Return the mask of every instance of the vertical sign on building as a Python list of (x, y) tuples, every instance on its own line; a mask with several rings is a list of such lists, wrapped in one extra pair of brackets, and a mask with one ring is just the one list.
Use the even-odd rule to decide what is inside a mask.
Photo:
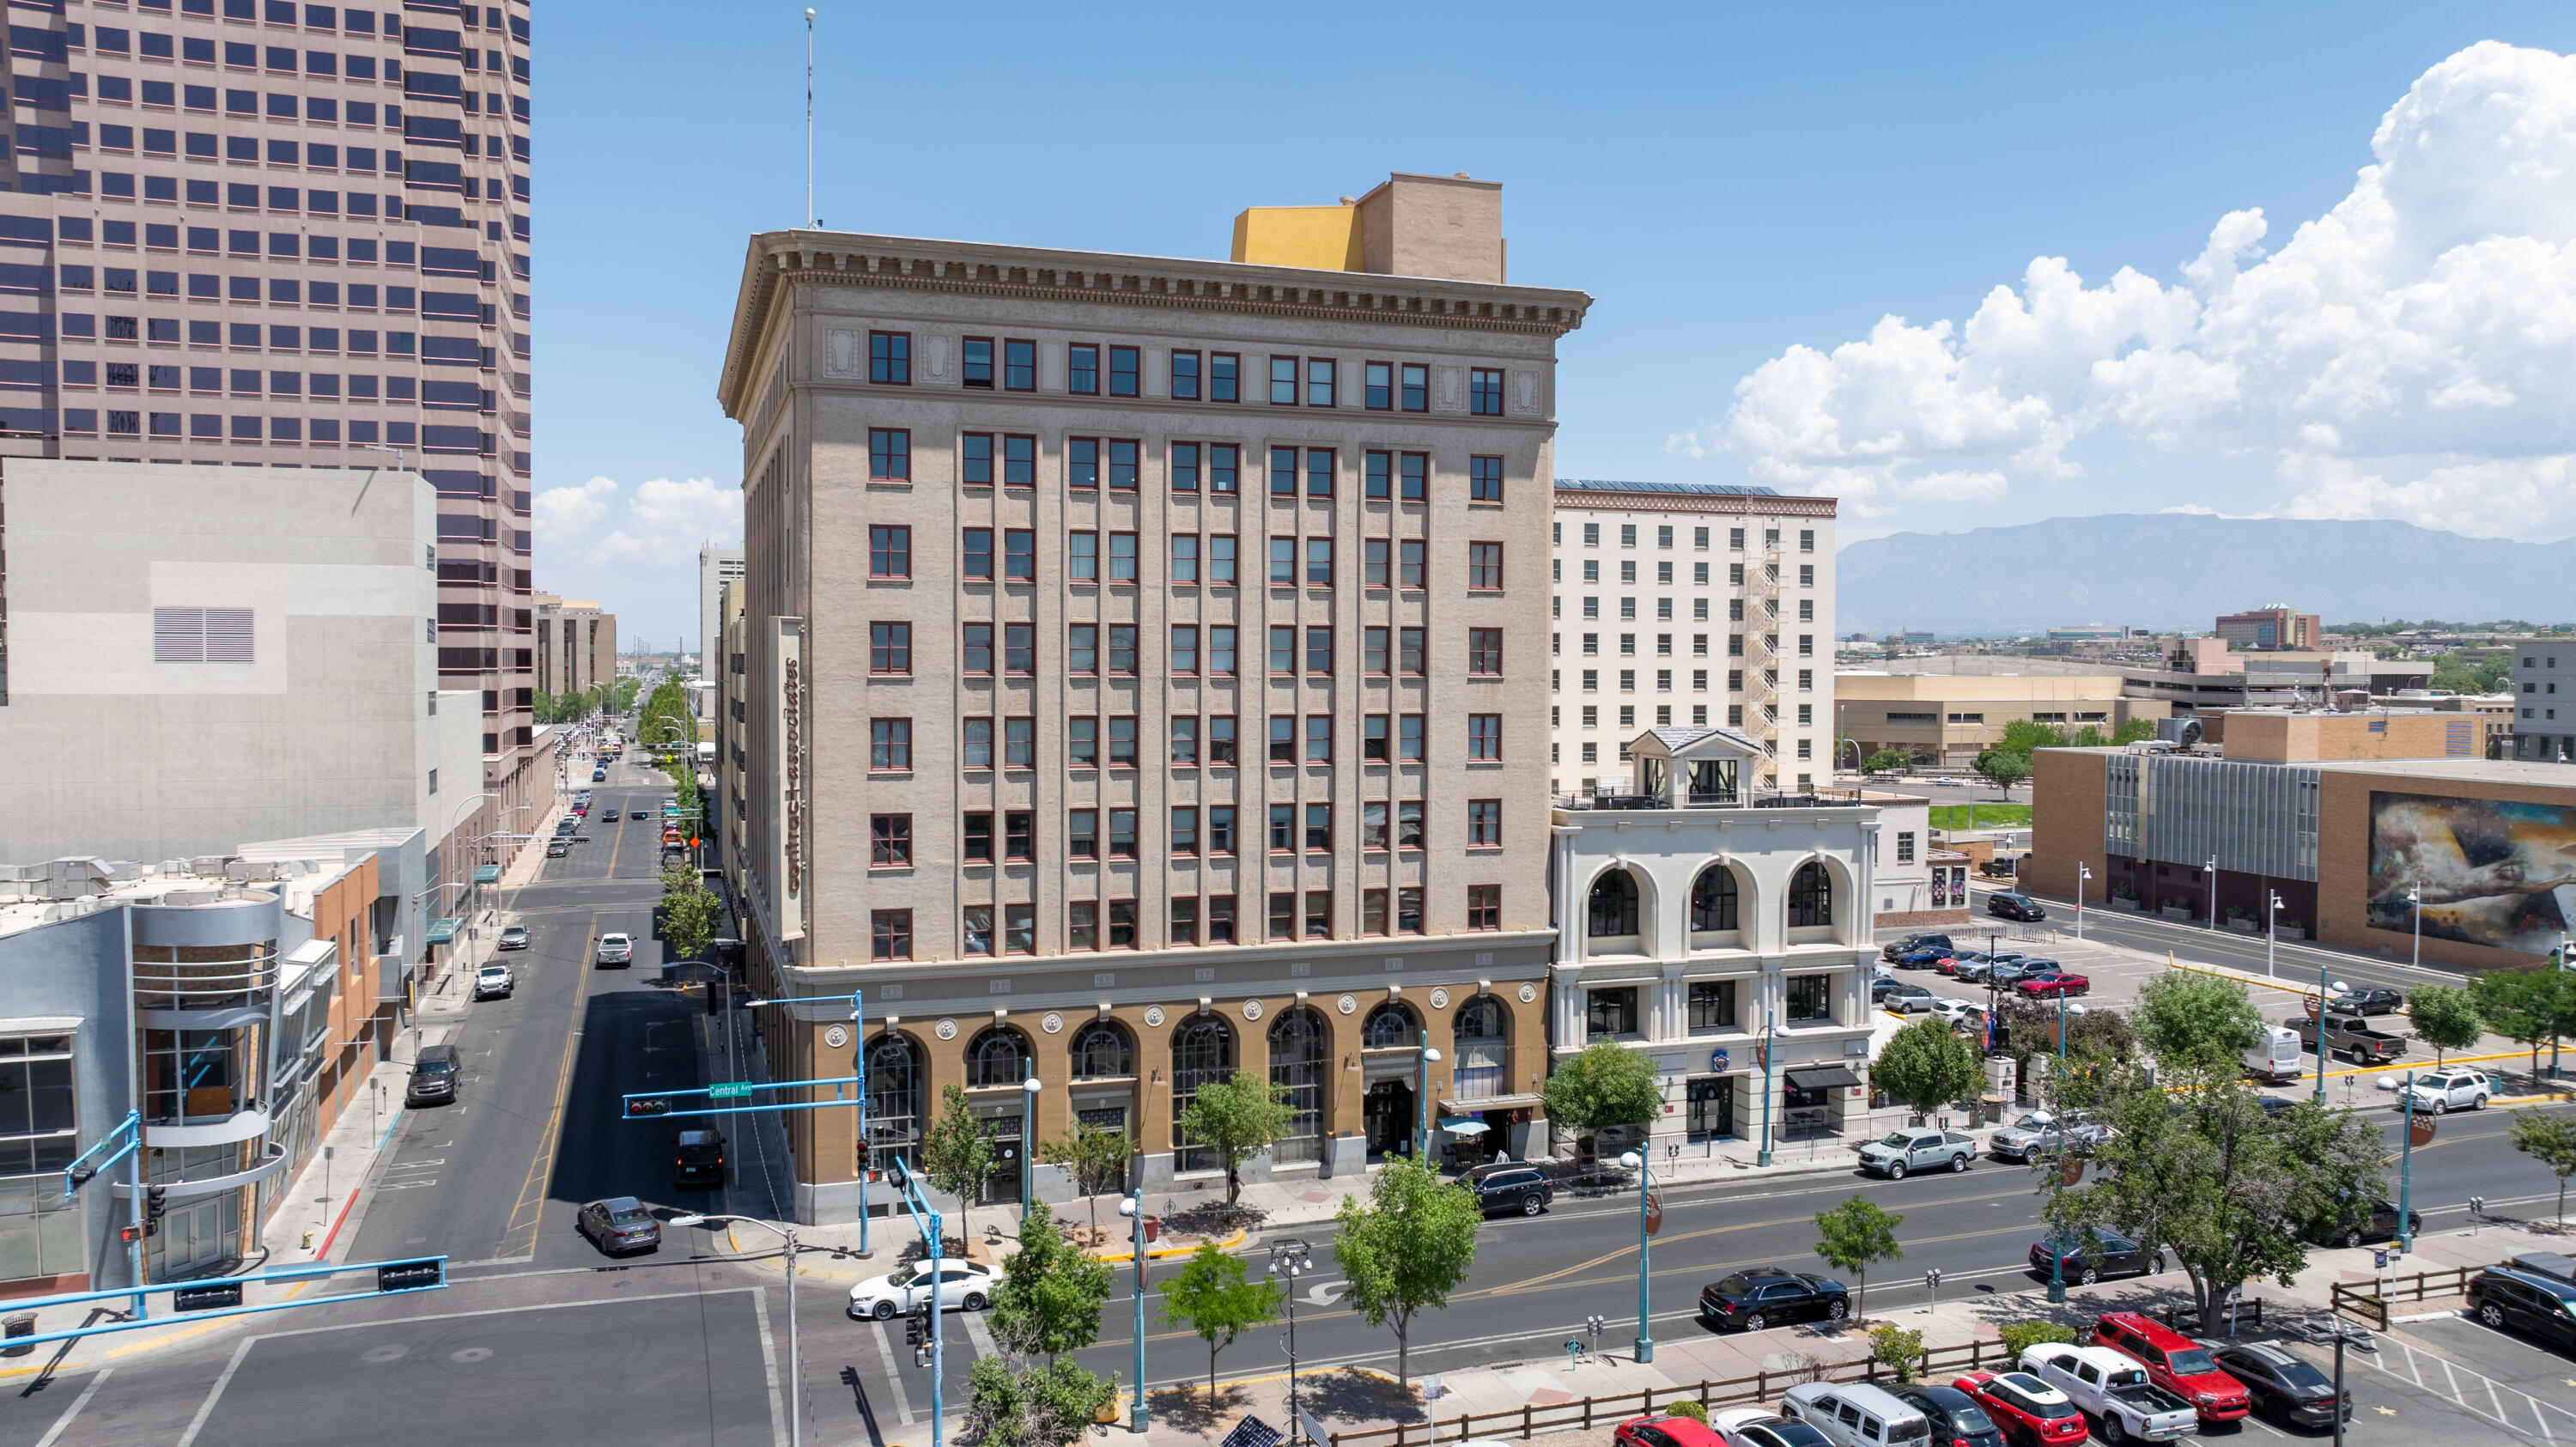
[(777, 752), (777, 847), (773, 862), (777, 882), (778, 938), (783, 941), (802, 939), (804, 906), (802, 891), (806, 881), (806, 794), (803, 764), (803, 731), (806, 697), (802, 673), (802, 618), (774, 618), (777, 674), (773, 736)]

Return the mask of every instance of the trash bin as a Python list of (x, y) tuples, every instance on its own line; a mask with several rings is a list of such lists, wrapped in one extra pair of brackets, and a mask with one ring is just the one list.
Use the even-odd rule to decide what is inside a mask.
[(0, 1332), (7, 1344), (0, 1346), (0, 1356), (19, 1357), (34, 1354), (35, 1344), (20, 1339), (33, 1337), (36, 1327), (36, 1314), (32, 1312), (17, 1312), (0, 1319), (0, 1326), (5, 1326), (5, 1332)]

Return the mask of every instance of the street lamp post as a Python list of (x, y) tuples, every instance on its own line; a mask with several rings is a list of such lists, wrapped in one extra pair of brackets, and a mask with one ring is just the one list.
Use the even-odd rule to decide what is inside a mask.
[(2056, 1131), (2058, 1146), (2058, 1170), (2051, 1191), (2051, 1276), (2046, 1299), (2053, 1304), (2062, 1304), (2066, 1298), (2063, 1267), (2064, 1247), (2062, 1213), (2058, 1208), (2064, 1187), (2064, 1160), (2070, 1141), (2063, 1108), (2062, 1081), (2066, 1052), (2066, 1032), (2067, 999), (2062, 987), (2056, 994), (2058, 1008), (2056, 1065), (2051, 1072), (2052, 1128)]
[(1653, 1184), (1650, 1166), (1644, 1152), (1630, 1151), (1620, 1156), (1620, 1164), (1639, 1173), (1640, 1182), (1638, 1223), (1640, 1258), (1638, 1281), (1638, 1326), (1635, 1341), (1636, 1361), (1649, 1364), (1653, 1359), (1653, 1343), (1650, 1333), (1649, 1297), (1650, 1257), (1648, 1210)]
[(2412, 1245), (2411, 1212), (2411, 1156), (2414, 1116), (2417, 1106), (2414, 1094), (2414, 1073), (2410, 1068), (2401, 1087), (2405, 1136), (2401, 1148), (2401, 1191), (2398, 1206), (2397, 1232), (2401, 1253), (2411, 1255)]
[(2089, 866), (2079, 863), (2078, 887), (2074, 923), (2076, 937), (2080, 942), (2083, 938), (2083, 916), (2086, 887), (2090, 877)]
[(2276, 970), (2277, 928), (2277, 912), (2281, 903), (2277, 891), (2267, 890), (2268, 899), (2266, 924), (2267, 944), (2267, 978), (2274, 977)]
[[(2314, 1021), (2318, 1060), (2315, 1095), (2315, 1101), (2322, 1108), (2326, 1102), (2326, 1081), (2328, 1057), (2325, 1034), (2325, 1015), (2328, 986), (2326, 962), (2321, 961), (2319, 969), (2317, 1012)], [(2348, 988), (2344, 981), (2333, 981), (2333, 991), (2340, 992)]]
[(1431, 1151), (1432, 1120), (1431, 1097), (1431, 1066), (1442, 1059), (1440, 1052), (1427, 1044), (1427, 1030), (1420, 1051), (1419, 1079), (1420, 1083), (1417, 1104), (1418, 1125), (1417, 1160), (1437, 1170)]
[[(1295, 1341), (1297, 1278), (1313, 1270), (1311, 1251), (1307, 1243), (1300, 1238), (1288, 1237), (1269, 1243), (1269, 1273), (1282, 1279), (1288, 1312), (1285, 1346), (1289, 1363), (1288, 1380), (1289, 1434), (1292, 1440), (1302, 1436), (1297, 1397), (1297, 1361)], [(1141, 1383), (1141, 1355), (1138, 1368)]]
[(1135, 1275), (1133, 1336), (1134, 1349), (1131, 1418), (1131, 1431), (1140, 1435), (1148, 1429), (1148, 1408), (1145, 1389), (1145, 1328), (1146, 1262), (1145, 1216), (1140, 1187), (1120, 1200), (1119, 1213), (1132, 1219), (1133, 1256)]
[(793, 1222), (781, 1227), (754, 1217), (723, 1214), (687, 1214), (673, 1218), (669, 1224), (675, 1227), (687, 1227), (719, 1222), (754, 1225), (781, 1237), (785, 1244), (787, 1291), (787, 1312), (789, 1320), (789, 1394), (791, 1447), (801, 1447), (801, 1377), (800, 1348), (796, 1309), (797, 1257), (799, 1248)]
[(1757, 1164), (1768, 1167), (1773, 1161), (1772, 1103), (1773, 1092), (1773, 1063), (1776, 1052), (1776, 1012), (1766, 1010), (1766, 1022), (1761, 1057), (1763, 1072), (1762, 1107), (1762, 1137)]
[(2217, 873), (2217, 858), (2214, 854), (2208, 858), (2206, 867), (2208, 876), (2208, 920), (2206, 928), (2213, 931), (2217, 928), (2218, 904), (2216, 897)]
[(1021, 1172), (1021, 1221), (1025, 1223), (1033, 1193), (1033, 1165), (1036, 1136), (1034, 1112), (1036, 1097), (1043, 1083), (1032, 1073), (1023, 1082), (1023, 1111), (1020, 1136)]
[(2410, 885), (2409, 898), (2412, 916), (2412, 950), (2411, 963), (2420, 970), (2421, 946), (2421, 885), (2420, 880)]

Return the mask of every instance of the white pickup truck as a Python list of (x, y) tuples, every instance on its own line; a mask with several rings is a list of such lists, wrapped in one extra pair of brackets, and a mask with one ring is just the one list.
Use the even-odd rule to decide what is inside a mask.
[(2151, 1383), (2144, 1368), (2125, 1355), (2106, 1347), (2045, 1344), (2026, 1349), (2021, 1358), (2022, 1369), (2058, 1389), (2095, 1420), (2103, 1441), (2114, 1446), (2129, 1441), (2168, 1442), (2193, 1433), (2198, 1424), (2197, 1411), (2179, 1397)]

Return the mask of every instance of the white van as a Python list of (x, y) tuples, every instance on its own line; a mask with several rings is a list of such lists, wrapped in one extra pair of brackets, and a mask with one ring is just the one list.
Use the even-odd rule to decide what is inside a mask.
[(2304, 1075), (2306, 1068), (2304, 1053), (2298, 1036), (2291, 1028), (2274, 1026), (2265, 1028), (2258, 1043), (2244, 1053), (2243, 1060), (2247, 1072), (2265, 1083), (2277, 1084), (2297, 1080)]
[(1919, 1408), (1878, 1387), (1863, 1383), (1804, 1383), (1790, 1388), (1782, 1401), (1785, 1416), (1815, 1428), (1838, 1447), (1900, 1447), (1904, 1444), (1928, 1444), (1932, 1434), (1928, 1418)]

